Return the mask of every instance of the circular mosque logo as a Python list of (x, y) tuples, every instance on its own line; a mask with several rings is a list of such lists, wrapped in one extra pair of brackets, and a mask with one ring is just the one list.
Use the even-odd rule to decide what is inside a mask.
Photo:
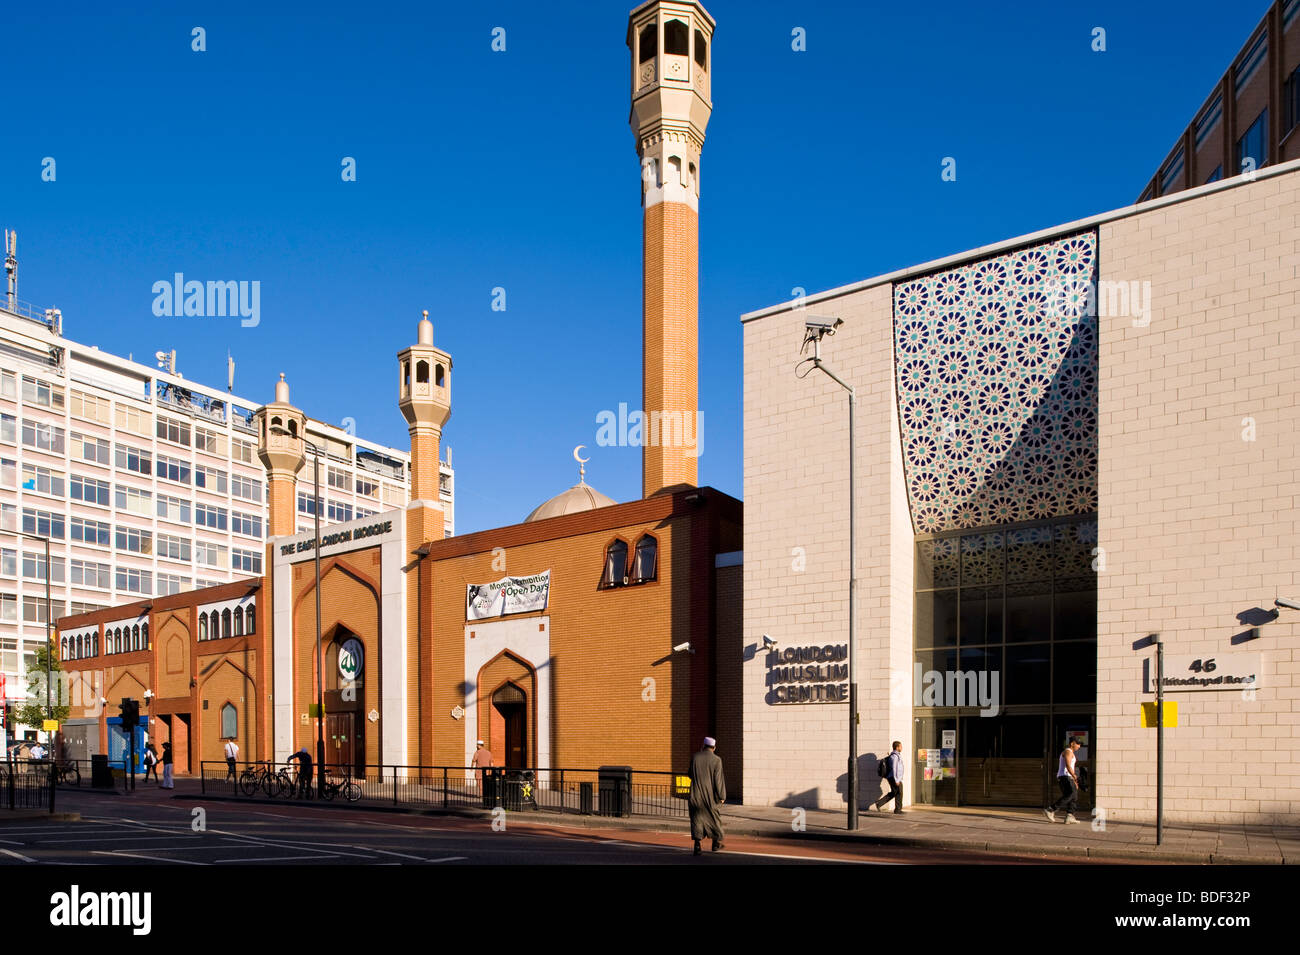
[(355, 638), (349, 638), (340, 647), (338, 655), (338, 666), (341, 677), (349, 681), (354, 681), (361, 671), (363, 660), (363, 648), (361, 642)]

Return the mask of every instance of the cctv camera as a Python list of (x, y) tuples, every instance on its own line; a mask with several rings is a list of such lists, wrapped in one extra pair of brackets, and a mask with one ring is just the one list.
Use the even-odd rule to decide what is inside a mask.
[(805, 321), (806, 332), (811, 335), (815, 334), (819, 336), (827, 334), (833, 335), (838, 327), (843, 323), (842, 319), (836, 318), (833, 322), (821, 321)]
[(1275, 607), (1297, 610), (1300, 610), (1300, 601), (1283, 598), (1275, 598)]
[(777, 646), (777, 642), (766, 633), (762, 635), (763, 647), (766, 650), (771, 650)]
[(689, 641), (673, 646), (673, 652), (688, 652), (695, 653)]

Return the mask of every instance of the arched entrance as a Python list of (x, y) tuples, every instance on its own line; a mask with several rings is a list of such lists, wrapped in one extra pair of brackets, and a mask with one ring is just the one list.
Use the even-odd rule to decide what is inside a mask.
[(516, 684), (508, 681), (493, 693), (491, 699), (491, 735), (494, 743), (500, 739), (502, 748), (501, 759), (506, 768), (522, 768), (526, 767), (528, 748), (528, 716), (527, 693)]
[(325, 721), (324, 732), (326, 765), (336, 771), (364, 775), (365, 757), (365, 720), (364, 715), (366, 646), (357, 635), (342, 625), (337, 625), (330, 637), (323, 657), (326, 677), (324, 697)]

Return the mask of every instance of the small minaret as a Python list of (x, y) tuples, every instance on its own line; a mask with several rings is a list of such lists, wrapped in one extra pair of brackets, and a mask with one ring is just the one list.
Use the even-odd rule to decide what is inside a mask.
[(697, 458), (680, 438), (698, 434), (698, 212), (701, 150), (711, 112), (710, 79), (714, 19), (695, 0), (649, 0), (630, 13), (627, 39), (632, 61), (631, 125), (640, 158), (643, 213), (643, 400), (646, 416), (643, 455), (643, 497), (697, 483)]
[(451, 356), (433, 345), (433, 328), (426, 309), (418, 326), (418, 342), (398, 354), (400, 368), (399, 407), (408, 424), (411, 444), (411, 500), (431, 502), (441, 511), (439, 455), (442, 430), (451, 413), (450, 386)]
[(267, 471), (268, 481), (268, 537), (290, 535), (296, 533), (296, 493), (297, 475), (305, 463), (305, 414), (290, 403), (288, 385), (282, 372), (275, 388), (275, 401), (258, 409), (255, 418), (259, 438), (258, 455)]

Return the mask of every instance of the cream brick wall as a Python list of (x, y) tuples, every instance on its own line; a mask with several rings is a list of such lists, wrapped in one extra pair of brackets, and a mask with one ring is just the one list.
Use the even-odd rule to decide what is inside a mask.
[[(1285, 611), (1248, 644), (1230, 642), (1249, 628), (1236, 616), (1287, 594), (1300, 600), (1300, 332), (1296, 315), (1300, 257), (1300, 161), (1261, 171), (1257, 181), (1229, 180), (812, 296), (809, 311), (844, 318), (845, 325), (822, 345), (825, 362), (858, 390), (858, 509), (860, 752), (881, 755), (896, 737), (910, 753), (913, 553), (894, 398), (891, 290), (893, 281), (1094, 226), (1099, 229), (1100, 279), (1150, 282), (1154, 315), (1144, 329), (1127, 317), (1100, 317), (1100, 540), (1107, 561), (1099, 576), (1098, 691), (1095, 751), (1098, 804), (1115, 819), (1151, 818), (1154, 810), (1155, 735), (1138, 727), (1143, 654), (1131, 650), (1132, 642), (1158, 629), (1172, 654), (1262, 652), (1265, 682), (1253, 703), (1232, 692), (1177, 693), (1183, 724), (1167, 732), (1167, 819), (1295, 824), (1300, 815), (1300, 765), (1290, 754), (1300, 717), (1300, 657), (1295, 649), (1300, 611)], [(821, 373), (794, 378), (805, 313), (779, 308), (747, 315), (744, 326), (745, 645), (758, 646), (767, 632), (783, 646), (843, 643), (847, 634), (847, 398)], [(843, 808), (847, 734), (845, 705), (769, 705), (764, 701), (766, 669), (761, 651), (744, 664), (745, 802)], [(861, 766), (864, 800), (878, 790), (872, 764)], [(1245, 417), (1254, 418), (1258, 440), (1241, 440)], [(891, 670), (907, 690), (890, 701)], [(794, 572), (795, 547), (806, 552), (806, 570)]]
[[(806, 315), (794, 310), (744, 326), (745, 474), (745, 644), (760, 647), (765, 632), (784, 647), (848, 642), (848, 394), (819, 371), (801, 380), (794, 376)], [(858, 611), (859, 750), (862, 802), (880, 795), (874, 764), (895, 737), (910, 742), (910, 699), (890, 708), (890, 668), (907, 666), (911, 656), (911, 530), (903, 485), (894, 400), (891, 296), (887, 285), (843, 299), (831, 311), (846, 323), (823, 343), (822, 359), (857, 391)], [(767, 704), (765, 655), (760, 651), (745, 663), (745, 802), (835, 809), (846, 806), (847, 704)], [(803, 548), (807, 567), (795, 571), (796, 548)]]
[[(1288, 611), (1260, 627), (1260, 639), (1234, 645), (1233, 637), (1250, 629), (1237, 615), (1255, 608), (1271, 609), (1275, 595), (1300, 597), (1300, 328), (1297, 318), (1300, 245), (1300, 172), (1290, 172), (1100, 226), (1101, 279), (1150, 282), (1153, 314), (1148, 327), (1136, 327), (1128, 316), (1100, 318), (1099, 533), (1107, 568), (1099, 574), (1098, 803), (1115, 819), (1152, 819), (1155, 806), (1155, 731), (1139, 728), (1143, 657), (1130, 646), (1149, 632), (1161, 632), (1168, 655), (1262, 652), (1264, 678), (1252, 702), (1236, 691), (1179, 693), (1180, 726), (1166, 730), (1166, 819), (1295, 824), (1300, 817), (1300, 766), (1291, 752), (1300, 719), (1296, 642), (1300, 612)], [(1254, 420), (1256, 440), (1243, 440), (1247, 417)]]

